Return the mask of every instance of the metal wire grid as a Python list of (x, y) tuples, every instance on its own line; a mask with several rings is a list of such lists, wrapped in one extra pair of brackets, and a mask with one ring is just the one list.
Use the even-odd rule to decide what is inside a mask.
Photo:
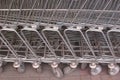
[(1, 51), (0, 57), (9, 58), (9, 57), (14, 58), (14, 56), (9, 49), (8, 45), (7, 47), (6, 45), (7, 45), (5, 41), (0, 37), (0, 45), (1, 43), (0, 49), (0, 53)]
[(33, 52), (29, 51), (31, 50), (28, 46), (23, 40), (23, 38), (22, 40), (19, 34), (18, 35), (19, 31), (17, 32), (13, 30), (15, 29), (12, 30), (8, 28), (3, 28), (5, 29), (1, 29), (1, 35), (2, 37), (13, 51), (14, 53), (12, 54), (15, 54), (17, 58), (32, 58), (30, 57), (35, 58), (35, 55), (31, 53)]
[(81, 30), (80, 29), (79, 27), (77, 30), (77, 27), (71, 27), (67, 29), (64, 31), (64, 34), (68, 43), (72, 49), (76, 54), (77, 56), (85, 58), (86, 55), (88, 58), (94, 57), (92, 58), (95, 58), (95, 55), (93, 51), (90, 50), (92, 50), (91, 47), (88, 42), (84, 34), (82, 33), (85, 33)]
[(64, 38), (63, 33), (61, 28), (61, 30), (57, 29), (59, 30), (52, 28), (46, 28), (42, 30), (42, 32), (43, 36), (48, 43), (49, 45), (50, 43), (50, 46), (54, 51), (56, 55), (62, 58), (68, 59), (66, 58), (71, 59), (69, 58), (73, 59), (76, 59), (76, 56), (70, 48), (65, 39)]
[[(88, 40), (91, 45), (92, 48), (97, 56), (104, 57), (104, 56), (108, 56), (108, 58), (110, 57), (114, 58), (114, 54), (113, 51), (110, 46), (105, 33), (101, 30), (97, 30), (93, 29), (92, 31), (92, 29), (88, 29), (86, 32), (86, 35)], [(107, 58), (107, 57), (106, 57), (106, 58)]]
[(25, 23), (26, 21), (29, 22), (42, 22), (49, 23), (53, 22), (55, 23), (59, 22), (72, 23), (83, 23), (100, 24), (119, 24), (119, 20), (120, 14), (119, 16), (120, 4), (120, 0), (0, 0), (1, 3), (0, 4), (1, 5), (0, 8), (1, 22), (21, 22)]
[[(70, 0), (10, 0), (10, 2), (5, 0), (1, 0), (1, 10), (0, 8), (1, 14), (1, 23), (3, 23), (5, 24), (10, 21), (11, 22), (13, 21), (14, 25), (20, 22), (26, 23), (26, 24), (30, 22), (32, 23), (37, 22), (42, 23), (40, 22), (48, 23), (48, 24), (52, 22), (52, 21), (56, 23), (61, 22), (66, 23), (82, 23), (89, 24), (87, 23), (98, 24), (117, 24), (119, 21), (119, 0), (91, 0)], [(49, 40), (53, 42), (54, 42), (55, 38), (56, 38), (60, 35), (58, 35), (54, 37), (53, 40)], [(46, 35), (48, 39), (48, 36), (49, 34)], [(59, 45), (58, 43), (57, 46)], [(55, 44), (54, 46), (56, 47)], [(17, 23), (15, 23), (16, 21)], [(51, 36), (50, 38), (52, 38)], [(104, 42), (103, 40), (102, 42)], [(11, 4), (8, 4), (9, 3)], [(52, 35), (53, 37), (53, 34)]]
[(110, 30), (107, 32), (108, 39), (110, 43), (111, 47), (114, 51), (114, 55), (115, 53), (116, 57), (119, 57), (120, 56), (119, 53), (119, 45), (120, 47), (119, 43), (120, 35), (119, 37), (120, 31), (119, 33), (119, 28), (114, 28)]
[(40, 32), (41, 31), (40, 27), (39, 29), (35, 29), (31, 27), (29, 27), (25, 28), (27, 27), (23, 28), (21, 31), (21, 34), (26, 42), (29, 44), (29, 47), (30, 45), (35, 52), (36, 55), (37, 53), (37, 56), (47, 58), (45, 57), (50, 57), (51, 56), (55, 57), (54, 54), (53, 54), (50, 52), (51, 48), (50, 50), (46, 42), (44, 41)]

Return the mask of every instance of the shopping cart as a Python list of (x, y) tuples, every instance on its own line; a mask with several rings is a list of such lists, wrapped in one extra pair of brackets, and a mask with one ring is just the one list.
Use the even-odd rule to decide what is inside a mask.
[[(85, 30), (86, 29), (82, 27), (82, 25), (77, 26), (79, 25), (75, 26), (72, 26), (67, 29), (65, 29), (64, 34), (69, 45), (76, 55), (80, 57), (81, 58), (79, 62), (79, 63), (83, 63), (81, 65), (82, 70), (83, 68), (84, 70), (87, 65), (87, 63), (94, 64), (94, 63), (98, 63), (97, 60), (96, 56), (93, 50), (87, 40), (85, 34), (84, 36)], [(101, 72), (101, 67), (100, 70)]]
[(24, 72), (25, 71), (24, 62), (33, 63), (34, 66), (34, 61), (38, 59), (36, 55), (35, 55), (33, 51), (23, 39), (19, 33), (19, 29), (16, 28), (16, 26), (9, 26), (11, 27), (7, 26), (4, 26), (0, 31), (0, 33), (2, 37), (5, 41), (8, 45), (9, 43), (9, 47), (13, 49), (12, 50), (17, 57), (14, 61), (13, 67), (14, 66), (16, 69), (17, 67), (18, 72)]
[(59, 59), (60, 58), (57, 58), (54, 51), (53, 50), (46, 41), (45, 41), (40, 32), (41, 32), (42, 28), (42, 26), (38, 26), (34, 24), (29, 25), (31, 26), (25, 26), (21, 31), (21, 33), (23, 37), (25, 40), (29, 45), (30, 46), (34, 49), (35, 53), (39, 58), (40, 56), (41, 62), (50, 64), (53, 70), (53, 74), (54, 73), (56, 77), (62, 77), (63, 75), (62, 70), (58, 67)]
[(119, 62), (119, 37), (120, 39), (119, 35), (119, 31), (120, 31), (118, 26), (115, 26), (111, 28), (107, 33), (108, 40), (110, 45), (111, 49), (113, 49), (115, 56), (115, 61), (113, 66), (109, 71), (110, 75), (114, 75), (118, 73), (119, 71), (119, 66), (117, 65)]
[(42, 34), (46, 41), (54, 51), (56, 55), (57, 56), (61, 58), (60, 61), (60, 62), (65, 63), (66, 63), (70, 64), (70, 68), (69, 66), (64, 68), (64, 73), (66, 74), (74, 70), (77, 66), (78, 65), (76, 53), (75, 55), (74, 53), (71, 49), (67, 43), (63, 34), (64, 29), (65, 28), (61, 26), (61, 29), (59, 25), (49, 25), (44, 29), (42, 30)]
[(8, 62), (14, 62), (14, 61), (16, 58), (16, 56), (12, 50), (4, 40), (0, 37), (0, 45), (1, 43), (0, 50), (0, 72), (3, 72), (4, 68), (4, 67), (7, 63)]
[[(119, 71), (119, 69), (117, 65), (117, 70), (114, 70), (113, 72), (113, 68), (111, 72), (111, 66), (115, 65), (116, 61), (115, 63), (115, 57), (114, 52), (109, 43), (106, 36), (105, 32), (106, 30), (104, 29), (106, 28), (100, 25), (95, 26), (97, 27), (94, 26), (94, 27), (87, 30), (86, 33), (86, 34), (88, 41), (93, 49), (99, 60), (100, 57), (101, 61), (100, 59), (99, 63), (107, 63), (108, 65), (109, 70), (110, 68), (109, 74), (112, 74), (110, 75), (114, 74), (114, 75), (118, 73)], [(96, 75), (95, 71), (98, 69), (94, 70), (95, 69), (94, 67), (92, 72), (91, 70), (91, 73)], [(114, 68), (116, 69), (115, 66)], [(99, 70), (98, 71), (99, 73)]]

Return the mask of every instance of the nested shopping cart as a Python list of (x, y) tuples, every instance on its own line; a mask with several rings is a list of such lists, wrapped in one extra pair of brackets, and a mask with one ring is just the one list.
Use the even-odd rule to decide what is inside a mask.
[(77, 59), (79, 58), (75, 55), (77, 54), (74, 54), (73, 49), (72, 51), (69, 45), (68, 45), (65, 39), (63, 32), (65, 28), (64, 29), (64, 25), (63, 27), (58, 25), (49, 25), (44, 29), (42, 30), (42, 34), (45, 40), (50, 46), (54, 51), (57, 57), (60, 57), (60, 62), (63, 63), (69, 63), (67, 64), (71, 65), (64, 68), (64, 73), (66, 74), (72, 71), (77, 67), (78, 63)]
[(107, 35), (110, 46), (114, 53), (115, 57), (115, 62), (113, 66), (110, 70), (111, 73), (109, 74), (114, 75), (114, 71), (116, 75), (119, 71), (119, 65), (118, 67), (119, 59), (119, 44), (120, 34), (119, 36), (120, 31), (118, 26), (115, 26), (113, 27), (109, 30), (107, 31)]
[(3, 72), (4, 68), (4, 66), (5, 66), (7, 62), (14, 62), (14, 61), (17, 57), (16, 58), (16, 54), (14, 54), (14, 53), (10, 47), (8, 45), (3, 39), (4, 38), (0, 37), (0, 45), (1, 43), (0, 50), (0, 72)]
[(45, 40), (41, 34), (42, 27), (44, 28), (44, 26), (36, 26), (38, 25), (33, 24), (29, 26), (25, 26), (22, 30), (21, 28), (21, 34), (26, 42), (30, 45), (28, 46), (31, 46), (33, 50), (34, 50), (36, 55), (39, 57), (40, 57), (41, 61), (41, 62), (50, 64), (53, 70), (53, 72), (57, 78), (58, 76), (59, 78), (63, 76), (63, 72), (62, 71), (58, 66), (58, 65), (60, 62), (60, 58), (56, 56), (55, 52), (52, 48), (46, 40), (45, 42)]
[(16, 68), (17, 68), (18, 72), (24, 72), (25, 70), (24, 64), (25, 62), (32, 63), (34, 66), (35, 64), (34, 60), (35, 61), (39, 59), (38, 58), (32, 49), (23, 39), (19, 33), (20, 32), (18, 28), (15, 27), (17, 26), (4, 26), (0, 31), (1, 36), (9, 46), (12, 50), (12, 51), (16, 56), (16, 60), (15, 58), (13, 66)]
[(97, 56), (89, 43), (85, 35), (86, 28), (84, 27), (82, 26), (84, 25), (78, 25), (76, 26), (77, 25), (69, 27), (67, 28), (69, 29), (65, 29), (64, 34), (69, 45), (76, 55), (79, 56), (80, 60), (79, 59), (79, 63), (82, 63), (81, 66), (82, 69), (86, 69), (85, 68), (89, 62), (91, 68), (92, 68), (91, 71), (91, 73), (92, 75), (97, 74), (100, 72), (101, 72), (101, 67), (99, 66), (95, 67), (100, 69), (97, 71), (99, 72), (95, 71), (97, 72), (93, 72), (94, 70), (92, 67), (94, 67), (93, 64), (97, 64), (98, 62), (97, 61), (97, 57), (95, 56)]
[[(113, 49), (112, 49), (106, 36), (107, 29), (106, 31), (105, 26), (104, 27), (100, 25), (97, 25), (95, 28), (95, 26), (87, 30), (85, 34), (86, 34), (88, 41), (94, 51), (94, 52), (97, 56), (98, 62), (101, 63), (107, 63), (108, 65), (109, 71), (108, 71), (110, 75), (114, 75), (118, 73), (119, 71), (119, 67), (114, 65), (116, 65), (115, 59), (115, 55)], [(97, 70), (98, 69), (94, 70), (93, 71), (93, 72)], [(113, 67), (114, 66), (116, 67)]]
[[(1, 63), (8, 62), (13, 62), (18, 71), (23, 72), (25, 71), (24, 63), (31, 63), (34, 68), (38, 71), (40, 70), (41, 72), (41, 63), (45, 63), (50, 64), (56, 77), (62, 77), (64, 72), (64, 74), (66, 74), (73, 71), (77, 66), (80, 62), (81, 68), (85, 68), (85, 64), (90, 64), (91, 70), (91, 74), (95, 75), (101, 72), (102, 70), (101, 66), (99, 66), (103, 63), (108, 64), (109, 69), (109, 73), (110, 75), (114, 75), (118, 73), (119, 71), (119, 67), (117, 63), (119, 63), (119, 33), (120, 11), (120, 0), (0, 0), (0, 24), (3, 28), (0, 28), (0, 41), (1, 39), (0, 52), (1, 52), (0, 61)], [(65, 64), (70, 65), (63, 69), (63, 73), (62, 71), (58, 66), (58, 65), (62, 65), (60, 64)], [(107, 30), (106, 27), (106, 26), (112, 30)], [(116, 25), (118, 28), (113, 29)], [(43, 26), (44, 28), (41, 27)], [(2, 53), (4, 52), (5, 54)]]

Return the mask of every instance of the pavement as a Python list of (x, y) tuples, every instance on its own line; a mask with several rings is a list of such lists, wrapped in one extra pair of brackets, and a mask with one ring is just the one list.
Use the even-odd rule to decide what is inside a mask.
[(63, 78), (59, 79), (55, 77), (54, 76), (52, 73), (50, 66), (49, 66), (45, 64), (44, 63), (43, 67), (44, 65), (42, 73), (38, 73), (34, 70), (30, 64), (26, 64), (25, 67), (26, 65), (26, 69), (25, 73), (18, 73), (15, 68), (13, 68), (11, 63), (9, 64), (7, 64), (4, 68), (4, 72), (0, 73), (0, 80), (120, 80), (120, 73), (116, 74), (118, 75), (112, 76), (108, 75), (107, 70), (107, 69), (105, 66), (102, 71), (99, 75), (95, 76), (90, 75), (90, 71), (89, 71), (90, 69), (88, 68), (84, 70), (82, 70), (78, 67), (75, 71), (69, 74), (65, 75), (64, 76)]

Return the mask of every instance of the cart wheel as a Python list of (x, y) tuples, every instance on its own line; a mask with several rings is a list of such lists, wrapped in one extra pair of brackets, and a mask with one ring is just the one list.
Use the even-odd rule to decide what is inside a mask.
[(63, 72), (62, 71), (58, 66), (57, 68), (53, 68), (53, 74), (56, 76), (54, 77), (61, 78), (63, 77)]
[(102, 71), (102, 67), (99, 65), (97, 65), (96, 68), (92, 68), (91, 71), (91, 75), (97, 75)]
[(120, 70), (119, 66), (117, 64), (116, 67), (112, 69), (109, 69), (108, 73), (112, 76), (116, 75)]
[(21, 64), (20, 67), (17, 68), (17, 71), (20, 73), (24, 73), (25, 72), (25, 68), (24, 64)]
[(81, 64), (81, 68), (82, 70), (86, 69), (86, 68), (88, 64), (87, 63), (83, 63)]
[(36, 70), (37, 73), (41, 73), (42, 71), (42, 69), (40, 65)]
[(64, 74), (68, 74), (73, 72), (73, 70), (74, 72), (76, 68), (71, 68), (70, 66), (66, 66), (68, 67), (65, 67), (63, 71), (64, 71)]

